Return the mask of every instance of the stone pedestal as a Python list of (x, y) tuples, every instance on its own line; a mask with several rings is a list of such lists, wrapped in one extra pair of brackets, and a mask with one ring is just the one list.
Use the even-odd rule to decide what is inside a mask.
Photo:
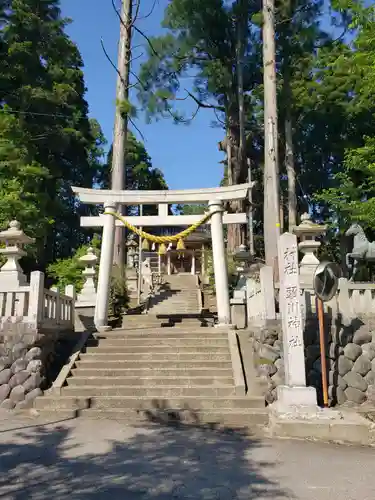
[(312, 387), (306, 387), (304, 346), (300, 300), (300, 290), (298, 266), (297, 237), (290, 233), (284, 233), (279, 240), (279, 265), (280, 287), (280, 308), (282, 319), (285, 380), (285, 385), (277, 387), (277, 402), (272, 405), (273, 409), (279, 413), (286, 413), (294, 407), (313, 412), (317, 410), (317, 401), (316, 390)]

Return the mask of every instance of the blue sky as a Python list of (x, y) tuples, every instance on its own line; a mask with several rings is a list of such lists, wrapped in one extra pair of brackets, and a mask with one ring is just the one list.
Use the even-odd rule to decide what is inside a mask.
[[(223, 159), (223, 154), (218, 151), (217, 144), (222, 138), (223, 130), (209, 126), (215, 117), (211, 110), (202, 110), (191, 125), (174, 125), (171, 120), (163, 119), (148, 125), (141, 114), (136, 122), (145, 138), (145, 146), (152, 159), (153, 166), (162, 169), (170, 189), (177, 189), (201, 187), (213, 187), (219, 184), (222, 176), (223, 168), (219, 162)], [(87, 97), (90, 108), (90, 114), (100, 122), (107, 140), (111, 143), (113, 130), (116, 74), (105, 57), (100, 45), (100, 40), (102, 36), (107, 51), (113, 61), (117, 61), (117, 45), (119, 33), (119, 22), (110, 0), (61, 0), (62, 14), (73, 19), (73, 23), (68, 28), (68, 33), (80, 49), (85, 65), (85, 79), (88, 90)], [(163, 32), (160, 26), (167, 0), (158, 0), (155, 9), (151, 17), (139, 21), (138, 26), (148, 35), (158, 35)], [(142, 0), (141, 15), (148, 12), (153, 2), (149, 0)], [(141, 39), (136, 38), (134, 44), (145, 44)], [(141, 48), (134, 52), (135, 56), (143, 52)], [(140, 60), (133, 65), (136, 72)]]

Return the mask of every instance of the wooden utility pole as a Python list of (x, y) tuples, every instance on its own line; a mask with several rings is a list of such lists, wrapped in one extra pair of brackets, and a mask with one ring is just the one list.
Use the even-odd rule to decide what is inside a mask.
[[(114, 190), (124, 190), (126, 187), (126, 174), (125, 161), (128, 123), (127, 116), (122, 113), (120, 103), (128, 101), (129, 93), (129, 79), (131, 59), (131, 33), (132, 11), (132, 0), (122, 0), (120, 15), (120, 35), (118, 53), (118, 61), (117, 65), (118, 73), (116, 92), (116, 109), (114, 129), (113, 148), (111, 180), (111, 188)], [(125, 264), (126, 249), (125, 246), (125, 228), (121, 227), (116, 227), (115, 235), (114, 258), (114, 263), (122, 269)], [(124, 207), (119, 207), (120, 212), (124, 215)]]
[(275, 9), (274, 0), (263, 0), (263, 54), (264, 76), (264, 148), (265, 152), (264, 161), (264, 234), (265, 256), (266, 264), (273, 267), (276, 273), (277, 266), (278, 248), (278, 241), (280, 233), (279, 200), (279, 178), (278, 155), (278, 135), (277, 112), (276, 87), (276, 67), (275, 60), (276, 56), (275, 47), (275, 26), (274, 21)]

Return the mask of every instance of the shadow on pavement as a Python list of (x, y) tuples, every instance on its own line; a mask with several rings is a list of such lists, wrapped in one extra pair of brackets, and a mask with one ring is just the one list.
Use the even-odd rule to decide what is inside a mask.
[(75, 420), (47, 425), (27, 425), (23, 428), (14, 428), (0, 434), (0, 498), (10, 500), (56, 499), (96, 500), (100, 499), (127, 500), (234, 500), (291, 499), (290, 493), (281, 490), (278, 484), (267, 478), (275, 464), (255, 459), (254, 455), (263, 456), (257, 451), (267, 444), (251, 439), (240, 430), (232, 428), (218, 429), (212, 424), (209, 428), (196, 420), (192, 426), (156, 424), (145, 424), (143, 428), (130, 428), (120, 422)]

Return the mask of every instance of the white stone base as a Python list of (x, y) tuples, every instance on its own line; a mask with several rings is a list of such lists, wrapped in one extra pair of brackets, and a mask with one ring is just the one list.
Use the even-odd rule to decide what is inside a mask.
[(96, 326), (98, 332), (100, 333), (104, 333), (112, 330), (112, 327), (108, 325), (104, 326)]
[(218, 323), (214, 325), (214, 328), (229, 330), (234, 330), (236, 329), (235, 325), (232, 324)]
[(272, 406), (277, 413), (289, 413), (296, 408), (300, 408), (307, 412), (314, 412), (318, 409), (317, 402), (317, 398), (316, 389), (312, 387), (300, 386), (277, 386), (277, 401)]

